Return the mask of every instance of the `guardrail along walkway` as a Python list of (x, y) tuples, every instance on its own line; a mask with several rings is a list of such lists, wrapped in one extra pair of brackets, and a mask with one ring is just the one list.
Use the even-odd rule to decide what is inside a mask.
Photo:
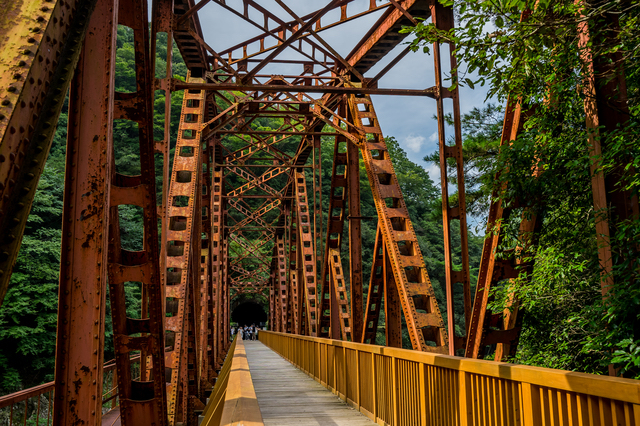
[(265, 426), (273, 425), (286, 426), (290, 425), (303, 426), (367, 426), (376, 424), (347, 405), (330, 391), (267, 347), (259, 341), (245, 341), (244, 343), (255, 390)]

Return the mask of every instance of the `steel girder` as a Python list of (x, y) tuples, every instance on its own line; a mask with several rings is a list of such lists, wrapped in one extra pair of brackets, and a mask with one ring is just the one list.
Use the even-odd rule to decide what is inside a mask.
[(83, 41), (96, 1), (80, 1), (72, 0), (64, 3), (58, 2), (54, 4), (41, 1), (7, 2), (4, 12), (8, 19), (1, 32), (0, 86), (5, 90), (0, 103), (0, 305), (3, 300), (7, 290), (39, 179), (44, 168), (56, 127), (58, 118), (83, 46)]
[[(110, 63), (115, 63), (115, 41), (113, 34), (117, 19), (117, 8), (99, 7), (89, 26), (93, 34), (83, 44), (97, 48), (101, 61), (85, 53), (80, 60), (71, 89), (70, 103), (73, 108), (69, 123), (77, 124), (68, 135), (68, 152), (65, 185), (65, 208), (63, 212), (63, 234), (59, 294), (58, 335), (56, 349), (54, 420), (61, 424), (84, 422), (88, 424), (99, 424), (101, 420), (101, 398), (87, 399), (83, 395), (101, 395), (106, 295), (107, 262), (110, 201), (109, 184), (112, 174), (113, 141), (111, 135), (111, 123), (113, 119), (114, 77)], [(98, 77), (101, 82), (102, 91), (93, 102), (85, 104), (81, 101), (92, 94), (90, 88)], [(111, 20), (112, 26), (101, 25), (103, 17)], [(94, 213), (83, 221), (85, 210)], [(77, 379), (79, 386), (73, 384)]]
[(185, 91), (169, 191), (169, 201), (167, 213), (168, 225), (165, 236), (167, 240), (166, 289), (167, 304), (173, 306), (172, 310), (167, 309), (167, 313), (172, 315), (166, 319), (166, 330), (170, 332), (168, 346), (174, 347), (165, 354), (167, 368), (171, 370), (171, 381), (167, 388), (168, 412), (169, 424), (180, 422), (192, 423), (189, 418), (193, 401), (199, 393), (194, 360), (190, 359), (198, 350), (194, 336), (197, 332), (197, 324), (192, 318), (199, 318), (201, 238), (201, 218), (202, 182), (202, 149), (201, 134), (205, 108), (205, 95), (203, 91)]

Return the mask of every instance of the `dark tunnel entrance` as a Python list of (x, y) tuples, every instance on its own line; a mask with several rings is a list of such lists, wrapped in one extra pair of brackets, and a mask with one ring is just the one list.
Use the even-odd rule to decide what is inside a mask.
[(253, 324), (258, 325), (266, 323), (268, 318), (266, 313), (262, 305), (258, 303), (249, 301), (238, 304), (231, 313), (231, 320), (241, 326), (250, 326)]

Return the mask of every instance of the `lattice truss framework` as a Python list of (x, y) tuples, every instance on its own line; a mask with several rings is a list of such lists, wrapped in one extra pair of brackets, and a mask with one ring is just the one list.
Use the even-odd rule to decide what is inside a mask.
[[(499, 234), (485, 243), (476, 303), (471, 303), (458, 91), (443, 87), (443, 74), (455, 66), (455, 58), (433, 46), (433, 86), (416, 90), (378, 87), (378, 81), (410, 51), (393, 49), (404, 40), (399, 28), (425, 18), (443, 30), (453, 28), (453, 10), (429, 0), (354, 1), (326, 0), (313, 12), (299, 16), (282, 0), (276, 14), (256, 1), (192, 0), (154, 0), (149, 17), (147, 0), (117, 0), (63, 1), (33, 0), (14, 6), (16, 19), (6, 41), (0, 71), (3, 86), (9, 88), (0, 108), (0, 300), (4, 298), (27, 218), (64, 98), (70, 86), (68, 155), (66, 174), (56, 380), (55, 419), (61, 423), (100, 424), (101, 400), (86, 395), (101, 395), (106, 296), (108, 287), (113, 319), (118, 391), (123, 424), (198, 424), (194, 413), (203, 406), (229, 346), (230, 305), (245, 296), (266, 301), (271, 330), (374, 343), (383, 306), (387, 320), (384, 329), (387, 346), (401, 346), (404, 317), (413, 349), (452, 354), (466, 347), (466, 356), (481, 357), (485, 346), (498, 343), (498, 358), (515, 347), (519, 330), (516, 309), (504, 314), (486, 311), (490, 286), (518, 273), (513, 264), (495, 261)], [(440, 151), (448, 326), (442, 317), (372, 101), (371, 94), (430, 97), (436, 108)], [(198, 13), (205, 7), (224, 9), (258, 30), (258, 35), (218, 52), (205, 42)], [(360, 196), (360, 160), (364, 164), (375, 202), (378, 224), (368, 294), (363, 295)], [(132, 120), (139, 128), (141, 176), (127, 176), (117, 173), (111, 123), (116, 119)], [(116, 32), (118, 24), (134, 29), (137, 89), (133, 94), (114, 92)], [(126, 251), (120, 245), (118, 205), (132, 204), (143, 209), (145, 236), (143, 251)], [(347, 56), (342, 56), (323, 37), (323, 32), (375, 13), (379, 17)], [(167, 70), (155, 70), (156, 40), (161, 32), (177, 45), (190, 71), (186, 82), (171, 77), (171, 49), (167, 49)], [(139, 282), (143, 297), (140, 319), (127, 318), (124, 282)], [(164, 138), (153, 140), (153, 91), (166, 95)], [(453, 287), (461, 282), (463, 290), (465, 335), (454, 334)], [(170, 140), (171, 92), (184, 90), (177, 142)], [(522, 120), (516, 101), (508, 106), (503, 142), (514, 139)], [(333, 140), (331, 180), (321, 181), (321, 137)], [(462, 267), (452, 267), (451, 229), (460, 229)], [(451, 205), (447, 169), (453, 163), (457, 176), (457, 205)], [(157, 207), (154, 156), (163, 162), (161, 202)], [(452, 142), (446, 143), (444, 113), (446, 103), (454, 115)], [(325, 223), (322, 219), (322, 185), (331, 186)], [(491, 206), (490, 230), (505, 212), (499, 204)], [(522, 222), (526, 242), (535, 227), (535, 220)], [(140, 376), (132, 376), (132, 359), (141, 356)], [(276, 76), (267, 72), (279, 65), (293, 71)], [(263, 127), (265, 117), (279, 124), (276, 129)], [(376, 75), (370, 71), (378, 62), (386, 64)], [(603, 188), (601, 203), (606, 206), (608, 194)], [(171, 170), (170, 148), (175, 145)]]

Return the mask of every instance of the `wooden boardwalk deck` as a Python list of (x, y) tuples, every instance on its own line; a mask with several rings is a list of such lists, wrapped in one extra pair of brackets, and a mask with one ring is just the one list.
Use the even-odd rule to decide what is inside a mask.
[(259, 341), (244, 341), (253, 383), (265, 426), (367, 426), (375, 424), (366, 417), (349, 406), (327, 389), (274, 352)]

